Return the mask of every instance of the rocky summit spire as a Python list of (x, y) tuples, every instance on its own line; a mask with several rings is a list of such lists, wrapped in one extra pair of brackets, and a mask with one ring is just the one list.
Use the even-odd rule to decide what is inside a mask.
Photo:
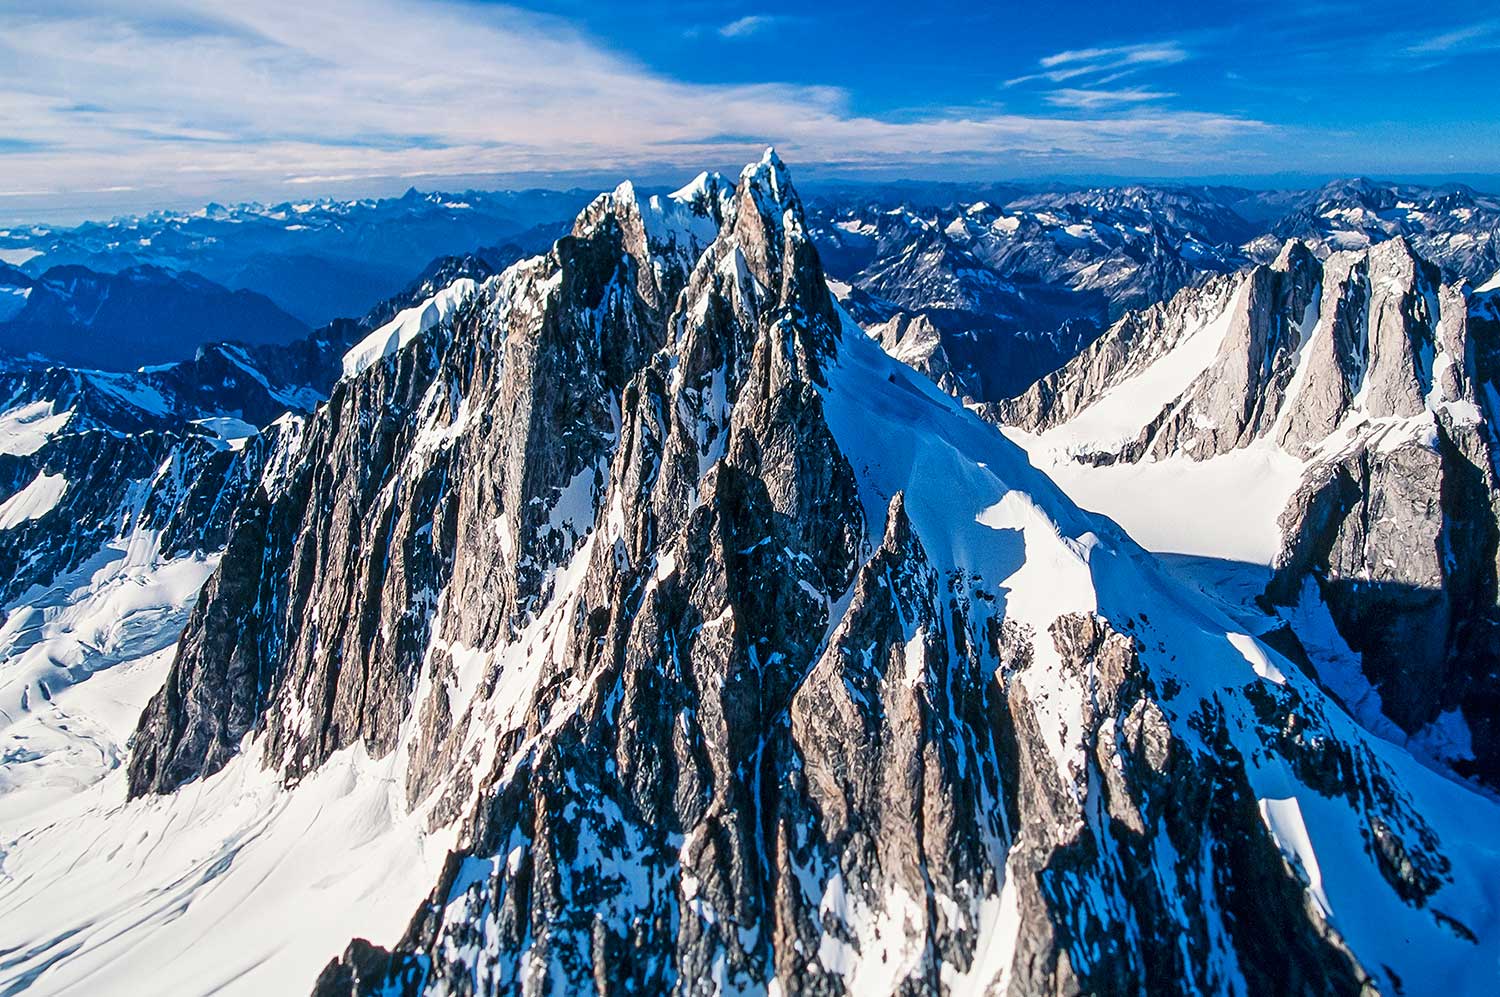
[[(701, 408), (691, 431), (707, 450), (723, 451), (731, 405), (744, 380), (766, 404), (790, 391), (788, 406), (817, 405), (808, 385), (835, 350), (839, 323), (802, 222), (802, 208), (784, 164), (771, 149), (731, 189), (710, 175), (669, 197), (641, 201), (628, 181), (591, 203), (549, 254), (517, 265), (447, 306), (449, 317), (385, 360), (342, 381), (308, 428), (309, 452), (327, 455), (295, 467), (280, 502), (247, 505), (220, 574), (190, 625), (167, 687), (146, 711), (131, 767), (135, 791), (162, 790), (219, 767), (249, 730), (264, 731), (279, 767), (296, 776), (355, 738), (382, 752), (394, 748), (407, 694), (437, 633), (471, 644), (518, 632), (555, 589), (556, 574), (589, 534), (609, 480), (623, 391), (665, 358), (652, 358), (675, 328), (683, 336), (674, 377)], [(779, 409), (758, 432), (745, 431), (735, 457), (751, 463), (783, 460), (796, 473), (774, 479), (773, 495), (793, 522), (804, 522), (819, 492), (808, 493), (803, 462), (822, 459), (781, 436)], [(703, 395), (705, 379), (719, 383), (722, 401)]]

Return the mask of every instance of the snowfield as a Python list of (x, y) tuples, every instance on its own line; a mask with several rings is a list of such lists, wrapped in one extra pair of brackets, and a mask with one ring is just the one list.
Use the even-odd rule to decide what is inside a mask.
[(54, 508), (66, 492), (68, 485), (67, 477), (42, 472), (28, 485), (0, 504), (0, 530), (10, 530), (29, 520), (40, 519)]
[(400, 754), (376, 761), (352, 747), (293, 790), (285, 790), (251, 745), (223, 771), (174, 795), (127, 802), (124, 761), (141, 709), (164, 681), (188, 612), (219, 558), (158, 559), (154, 535), (137, 535), (129, 544), (107, 548), (78, 571), (11, 604), (0, 632), (0, 949), (0, 994), (300, 994), (355, 933), (390, 942), (402, 931), (452, 844), (452, 833), (428, 833), (424, 815), (406, 812)]
[[(375, 762), (357, 746), (341, 753), (294, 790), (286, 792), (252, 749), (211, 778), (173, 795), (125, 803), (124, 769), (34, 815), (23, 831), (9, 821), (2, 825), (5, 881), (0, 887), (0, 935), (9, 951), (0, 974), (8, 994), (294, 994), (307, 992), (320, 969), (356, 935), (390, 943), (400, 934), (442, 865), (452, 835), (424, 834), (420, 815), (406, 813), (396, 755)], [(166, 653), (129, 669), (139, 681), (112, 690), (124, 698), (150, 688), (165, 675)], [(129, 733), (135, 713), (118, 709), (130, 722), (112, 733)]]
[(345, 378), (352, 377), (382, 359), (398, 351), (424, 332), (450, 317), (459, 306), (473, 295), (477, 286), (473, 279), (462, 278), (421, 304), (403, 310), (387, 323), (377, 328), (344, 355), (342, 363)]

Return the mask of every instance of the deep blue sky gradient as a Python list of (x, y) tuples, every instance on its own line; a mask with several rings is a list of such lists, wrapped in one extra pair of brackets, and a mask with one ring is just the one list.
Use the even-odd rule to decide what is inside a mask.
[[(1344, 161), (1354, 170), (1362, 159), (1411, 172), (1443, 172), (1445, 162), (1458, 162), (1463, 169), (1500, 170), (1500, 5), (1441, 0), (1290, 3), (1170, 0), (1087, 3), (832, 2), (814, 5), (776, 0), (758, 3), (638, 1), (626, 4), (523, 0), (533, 10), (562, 14), (599, 39), (669, 76), (704, 83), (778, 81), (845, 88), (854, 113), (896, 115), (991, 103), (1022, 113), (1057, 113), (1047, 97), (1062, 86), (1096, 84), (1109, 73), (1053, 84), (1045, 79), (1005, 85), (1040, 70), (1039, 60), (1063, 51), (1174, 43), (1186, 57), (1172, 64), (1143, 66), (1101, 87), (1107, 90), (1138, 86), (1173, 95), (1151, 103), (1158, 106), (1238, 115), (1278, 124), (1341, 133)], [(763, 18), (761, 27), (725, 37), (718, 29), (748, 15)]]
[(789, 2), (530, 0), (260, 0), (249, 8), (233, 0), (8, 0), (0, 6), (0, 223), (255, 198), (395, 193), (407, 187), (595, 185), (626, 173), (648, 183), (683, 179), (700, 167), (731, 168), (776, 142), (801, 177), (821, 179), (1199, 179), (1288, 187), (1353, 173), (1392, 178), (1463, 178), (1491, 188), (1500, 172), (1500, 6), (1450, 0), (1284, 3), (1125, 0), (1111, 3)]

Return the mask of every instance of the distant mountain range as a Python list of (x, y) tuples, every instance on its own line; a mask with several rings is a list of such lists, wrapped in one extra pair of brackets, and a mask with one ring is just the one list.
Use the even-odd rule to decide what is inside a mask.
[(35, 276), (52, 267), (71, 263), (107, 273), (147, 265), (175, 271), (189, 270), (228, 288), (257, 290), (310, 328), (339, 317), (362, 314), (375, 303), (398, 292), (432, 258), (511, 241), (532, 252), (549, 245), (588, 199), (587, 193), (537, 190), (493, 192), (421, 193), (411, 189), (402, 197), (340, 201), (323, 199), (274, 204), (210, 205), (193, 212), (162, 212), (64, 228), (37, 224), (0, 229), (0, 258)]
[[(1221, 186), (1124, 186), (1070, 190), (1003, 184), (826, 185), (809, 204), (809, 229), (845, 307), (866, 324), (922, 316), (938, 334), (922, 341), (976, 398), (998, 401), (1060, 366), (1128, 309), (1144, 307), (1220, 273), (1271, 260), (1288, 237), (1302, 240), (1318, 254), (1363, 247), (1399, 234), (1449, 275), (1481, 280), (1500, 269), (1500, 199), (1461, 186), (1423, 187), (1350, 179), (1310, 191), (1268, 192)], [(291, 338), (340, 316), (363, 315), (436, 257), (470, 253), (505, 262), (548, 247), (588, 199), (579, 191), (420, 193), (412, 189), (400, 198), (209, 206), (192, 213), (162, 213), (64, 228), (33, 224), (0, 231), (0, 288), (0, 348), (14, 354), (38, 353), (81, 366), (123, 367), (185, 358), (200, 344), (229, 338), (252, 342)], [(145, 292), (152, 302), (132, 319), (117, 308)], [(34, 305), (25, 300), (38, 279), (48, 289)], [(119, 285), (103, 276), (117, 273), (133, 279)]]
[[(1003, 203), (966, 195), (961, 188), (910, 185), (841, 191), (814, 201), (809, 224), (845, 305), (864, 323), (883, 322), (902, 312), (926, 317), (939, 332), (946, 360), (982, 400), (1005, 398), (1064, 363), (1125, 311), (1165, 300), (1182, 288), (1257, 262), (1269, 262), (1289, 237), (1304, 241), (1317, 254), (1364, 247), (1400, 235), (1449, 277), (1483, 281), (1500, 268), (1500, 199), (1461, 186), (1417, 187), (1357, 179), (1339, 181), (1310, 192), (1256, 192), (1238, 188), (1133, 186), (1015, 195)], [(1013, 191), (988, 188), (1003, 197)]]
[(0, 313), (0, 349), (15, 356), (39, 355), (49, 359), (88, 368), (123, 370), (182, 359), (203, 343), (227, 340), (255, 344), (287, 342), (306, 335), (308, 327), (261, 294), (247, 290), (233, 291), (189, 271), (173, 272), (151, 265), (134, 266), (115, 274), (101, 273), (76, 264), (51, 267), (34, 278), (15, 268), (0, 269), (0, 301), (10, 306)]

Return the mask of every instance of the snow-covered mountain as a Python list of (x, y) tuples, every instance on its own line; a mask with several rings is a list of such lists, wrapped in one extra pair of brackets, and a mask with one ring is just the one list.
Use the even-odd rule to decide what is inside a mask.
[[(1495, 358), (1500, 341), (1495, 294), (1448, 283), (1399, 236), (1368, 249), (1340, 251), (1320, 261), (1301, 242), (1288, 242), (1273, 263), (1222, 278), (1122, 320), (1077, 358), (1012, 401), (984, 407), (990, 419), (1023, 431), (1016, 437), (1080, 499), (1116, 518), (1157, 549), (1240, 565), (1198, 564), (1262, 627), (1280, 624), (1321, 678), (1373, 729), (1493, 784), (1500, 775), (1500, 747), (1494, 723), (1500, 493), (1497, 489)], [(1251, 597), (1273, 615), (1255, 612)]]
[(221, 400), (242, 399), (234, 410), (198, 410), (201, 387), (179, 396), (170, 371), (135, 376), (25, 365), (0, 367), (0, 607), (0, 824), (7, 827), (91, 785), (121, 764), (140, 698), (159, 683), (190, 606), (219, 558), (233, 513), (278, 445), (274, 441), (295, 423), (282, 421), (265, 438), (239, 416), (270, 408), (263, 374), (250, 375), (249, 356), (228, 347), (199, 356), (193, 375), (221, 369), (226, 375), (218, 393)]
[(146, 265), (172, 271), (191, 271), (227, 287), (260, 292), (308, 326), (320, 326), (338, 317), (359, 314), (400, 290), (415, 273), (434, 258), (512, 242), (520, 246), (509, 258), (547, 246), (590, 196), (584, 192), (520, 191), (425, 193), (409, 190), (403, 197), (349, 200), (315, 199), (275, 204), (209, 205), (194, 212), (161, 212), (73, 226), (23, 225), (0, 230), (0, 260), (17, 265), (34, 277), (55, 266), (78, 265), (109, 274)]
[(893, 203), (895, 192), (846, 190), (819, 198), (811, 228), (844, 304), (866, 328), (922, 316), (939, 332), (945, 354), (975, 399), (995, 401), (1015, 394), (1064, 363), (1125, 312), (1164, 302), (1180, 290), (1258, 262), (1270, 263), (1290, 237), (1302, 240), (1318, 255), (1372, 246), (1400, 235), (1451, 279), (1485, 280), (1500, 269), (1500, 200), (1462, 187), (1434, 188), (1356, 180), (1338, 181), (1311, 192), (1258, 192), (1226, 187), (1124, 186), (1028, 193), (996, 191), (1003, 200), (966, 199), (962, 188)]
[(823, 200), (812, 231), (833, 275), (850, 289), (841, 296), (856, 318), (867, 326), (888, 321), (898, 312), (923, 317), (941, 331), (945, 349), (979, 399), (1006, 397), (1065, 362), (1126, 309), (1152, 304), (1209, 275), (1239, 268), (1246, 260), (1236, 247), (1254, 229), (1215, 198), (1215, 189), (1126, 187), (1030, 195), (1002, 205), (980, 200), (941, 208), (886, 207), (878, 201), (845, 206)]
[(261, 475), (273, 471), (298, 438), (300, 420), (325, 398), (352, 343), (431, 293), (431, 280), (494, 272), (481, 258), (439, 260), (404, 292), (360, 320), (340, 320), (294, 343), (253, 346), (225, 342), (202, 347), (191, 360), (126, 372), (104, 372), (31, 361), (0, 360), (0, 592), (5, 617), (0, 638), (0, 817), (21, 815), (105, 776), (122, 762), (126, 740), (144, 700), (158, 685), (196, 594), (217, 563), (232, 517)]
[(626, 184), (592, 202), (552, 250), (485, 279), (463, 278), (395, 315), (348, 351), (328, 401), (297, 426), (254, 443), (269, 455), (232, 517), (225, 546), (121, 765), (90, 787), (0, 824), (2, 980), (43, 994), (77, 988), (196, 993), (772, 992), (785, 993), (1451, 993), (1487, 985), (1500, 949), (1492, 902), (1500, 869), (1489, 835), (1500, 805), (1357, 724), (1297, 661), (1167, 569), (1109, 520), (1083, 511), (998, 430), (879, 348), (831, 296), (790, 173), (771, 152), (734, 179), (705, 175), (673, 196), (646, 198)]
[(15, 267), (0, 262), (0, 322), (6, 322), (25, 307), (35, 281), (32, 277)]
[[(1282, 211), (1268, 232), (1247, 244), (1249, 254), (1268, 262), (1287, 239), (1301, 239), (1321, 255), (1340, 250), (1360, 249), (1401, 235), (1421, 257), (1442, 267), (1451, 279), (1462, 278), (1480, 282), (1500, 270), (1500, 198), (1460, 185), (1429, 187), (1375, 182), (1361, 178), (1335, 181), (1317, 190), (1289, 198), (1273, 195), (1265, 196)], [(1241, 208), (1254, 213), (1253, 203)]]
[(1031, 196), (1011, 202), (1005, 209), (970, 206), (959, 225), (979, 241), (985, 258), (1005, 272), (1025, 274), (1037, 281), (1100, 293), (1109, 303), (1109, 317), (1168, 298), (1176, 290), (1200, 279), (1200, 274), (1224, 272), (1241, 264), (1234, 248), (1252, 227), (1223, 202), (1225, 192), (1218, 189), (1126, 186)]

